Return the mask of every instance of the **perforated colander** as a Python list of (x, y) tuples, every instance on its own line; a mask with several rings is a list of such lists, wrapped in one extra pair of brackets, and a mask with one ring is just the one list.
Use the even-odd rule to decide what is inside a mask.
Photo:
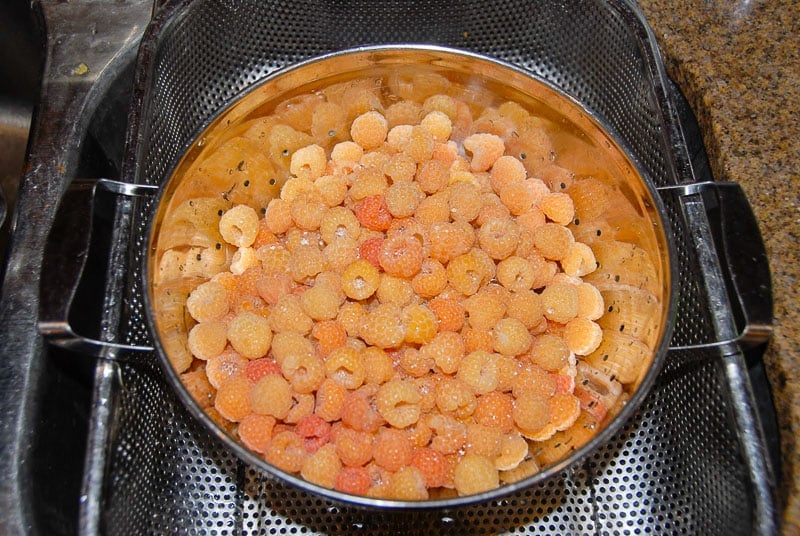
[(121, 204), (115, 238), (120, 275), (109, 284), (105, 325), (119, 328), (121, 346), (115, 347), (115, 359), (98, 365), (93, 440), (97, 442), (87, 458), (85, 529), (114, 533), (279, 534), (306, 533), (556, 533), (688, 533), (721, 534), (750, 533), (756, 521), (750, 467), (734, 422), (738, 410), (715, 347), (720, 338), (730, 338), (710, 304), (706, 257), (696, 249), (707, 227), (701, 189), (683, 188), (680, 183), (691, 181), (666, 93), (664, 74), (650, 35), (634, 7), (625, 1), (515, 2), (340, 2), (195, 0), (168, 4), (154, 19), (141, 45), (123, 178), (129, 184), (161, 186), (198, 132), (238, 94), (277, 70), (316, 56), (358, 46), (417, 43), (449, 46), (499, 59), (535, 75), (582, 104), (619, 137), (634, 162), (661, 192), (662, 213), (675, 230), (678, 307), (670, 351), (648, 397), (623, 415), (624, 426), (601, 440), (578, 464), (558, 467), (548, 479), (454, 508), (455, 504), (438, 504), (436, 509), (398, 513), (366, 511), (329, 500), (296, 479), (275, 480), (198, 422), (184, 407), (150, 352), (129, 352), (128, 346), (152, 346), (141, 274), (147, 252), (147, 226), (156, 201), (150, 197)]

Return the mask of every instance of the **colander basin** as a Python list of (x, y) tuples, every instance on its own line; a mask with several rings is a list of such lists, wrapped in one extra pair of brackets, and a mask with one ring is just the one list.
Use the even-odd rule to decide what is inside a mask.
[[(162, 188), (149, 225), (146, 265), (142, 275), (149, 323), (160, 361), (170, 383), (194, 416), (239, 457), (266, 473), (329, 499), (370, 508), (410, 509), (427, 508), (449, 508), (496, 499), (559, 474), (608, 441), (628, 419), (650, 390), (665, 355), (673, 324), (675, 267), (674, 248), (664, 209), (652, 183), (613, 130), (577, 100), (547, 82), (513, 66), (477, 54), (426, 45), (362, 47), (315, 58), (275, 73), (231, 100), (203, 127), (171, 170), (170, 178)], [(582, 237), (587, 227), (605, 234), (592, 248), (600, 261), (605, 239), (627, 243), (646, 259), (647, 272), (637, 272), (621, 261), (616, 272), (603, 264), (585, 279), (601, 288), (610, 310), (599, 322), (607, 333), (617, 328), (650, 349), (638, 372), (625, 386), (624, 403), (602, 422), (597, 432), (583, 446), (568, 449), (565, 456), (522, 479), (485, 492), (462, 496), (445, 496), (424, 501), (403, 501), (357, 496), (328, 489), (274, 467), (235, 439), (235, 434), (219, 425), (190, 393), (175, 366), (177, 352), (185, 351), (185, 341), (192, 323), (185, 311), (165, 310), (160, 289), (165, 280), (160, 270), (165, 251), (175, 244), (164, 245), (171, 213), (187, 199), (213, 191), (216, 185), (203, 183), (196, 173), (191, 180), (186, 178), (211, 152), (242, 133), (242, 124), (271, 113), (279, 103), (336, 84), (367, 78), (382, 86), (404, 87), (428, 76), (444, 76), (473, 100), (485, 99), (488, 94), (499, 96), (500, 101), (511, 100), (561, 128), (553, 137), (556, 150), (550, 157), (557, 165), (570, 169), (579, 180), (598, 179), (609, 187), (611, 214), (595, 214), (596, 221), (573, 221), (569, 226)], [(278, 196), (286, 176), (277, 171), (273, 184), (261, 184), (263, 196)], [(217, 192), (235, 199), (244, 198), (243, 183), (226, 177), (236, 189)], [(633, 294), (619, 293), (619, 284), (646, 292), (648, 301), (629, 299)], [(253, 208), (266, 208), (262, 197)], [(176, 337), (183, 342), (183, 351), (175, 343)], [(243, 173), (244, 169), (231, 169), (232, 174)]]

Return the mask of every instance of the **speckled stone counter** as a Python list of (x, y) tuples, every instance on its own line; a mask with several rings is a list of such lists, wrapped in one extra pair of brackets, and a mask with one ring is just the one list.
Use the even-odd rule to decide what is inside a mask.
[(764, 358), (772, 386), (781, 433), (783, 476), (781, 491), (784, 534), (800, 534), (800, 286), (800, 127), (800, 4), (795, 0), (640, 0), (640, 5), (659, 42), (669, 75), (678, 83), (698, 117), (715, 179), (741, 183), (759, 220), (772, 270), (775, 305), (775, 334)]

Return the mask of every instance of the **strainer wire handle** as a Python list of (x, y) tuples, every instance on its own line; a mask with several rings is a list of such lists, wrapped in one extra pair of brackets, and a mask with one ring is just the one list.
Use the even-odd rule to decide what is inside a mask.
[(97, 217), (99, 195), (103, 193), (114, 196), (135, 197), (152, 195), (159, 189), (155, 186), (134, 184), (102, 178), (98, 179), (77, 179), (72, 182), (59, 207), (47, 241), (40, 293), (40, 312), (38, 324), (39, 332), (52, 344), (81, 354), (104, 359), (113, 359), (128, 352), (149, 352), (154, 349), (148, 346), (130, 345), (79, 334), (73, 325), (73, 319), (89, 317), (95, 312), (80, 308), (76, 303), (82, 281), (87, 277), (86, 268), (92, 252), (92, 242), (98, 232)]
[(716, 349), (725, 354), (738, 350), (743, 351), (763, 345), (771, 339), (773, 308), (771, 278), (766, 253), (755, 216), (740, 185), (732, 182), (703, 181), (662, 187), (657, 189), (662, 195), (701, 196), (705, 208), (712, 240), (709, 244), (723, 279), (736, 331), (735, 336), (711, 342), (670, 346), (670, 350), (697, 350)]

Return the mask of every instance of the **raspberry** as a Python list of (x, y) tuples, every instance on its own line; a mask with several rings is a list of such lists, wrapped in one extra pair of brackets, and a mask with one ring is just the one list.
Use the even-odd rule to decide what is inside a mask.
[(471, 453), (466, 453), (456, 465), (454, 472), (454, 479), (455, 487), (459, 495), (470, 495), (490, 490), (499, 486), (499, 475), (492, 460), (482, 455)]
[(571, 247), (574, 242), (574, 237), (569, 229), (556, 223), (546, 223), (533, 230), (534, 236), (534, 243), (537, 249), (545, 259), (557, 261), (563, 259), (569, 252)]
[(585, 356), (590, 354), (598, 348), (602, 340), (603, 334), (602, 330), (598, 324), (590, 320), (583, 318), (574, 318), (567, 323), (564, 335), (564, 339), (572, 352), (580, 356)]
[(245, 368), (245, 374), (251, 382), (256, 383), (265, 376), (272, 374), (280, 374), (281, 372), (280, 367), (274, 359), (268, 358), (264, 358), (249, 360)]
[(205, 322), (197, 324), (189, 331), (187, 345), (192, 354), (199, 359), (206, 360), (215, 357), (223, 352), (227, 344), (227, 325), (223, 322)]
[(222, 383), (230, 377), (245, 371), (249, 360), (234, 350), (230, 350), (208, 360), (206, 364), (206, 374), (211, 385), (218, 389)]
[(577, 315), (578, 311), (578, 294), (575, 286), (567, 283), (552, 283), (545, 288), (541, 295), (544, 316), (548, 319), (561, 324), (565, 324)]
[(370, 384), (379, 385), (388, 381), (394, 375), (394, 366), (391, 357), (382, 349), (375, 347), (368, 347), (362, 350), (362, 355), (366, 369), (366, 374), (365, 381)]
[(333, 445), (324, 445), (319, 449), (314, 451), (304, 462), (300, 472), (302, 477), (308, 481), (326, 488), (332, 489), (335, 485), (336, 477), (343, 466), (337, 455)]
[(360, 223), (353, 212), (348, 208), (341, 206), (336, 206), (327, 210), (322, 217), (319, 226), (321, 238), (329, 244), (340, 238), (346, 237), (354, 240), (358, 240), (361, 230)]
[(369, 150), (378, 147), (386, 138), (388, 130), (388, 123), (385, 117), (377, 111), (369, 111), (355, 118), (351, 126), (350, 132), (352, 140), (364, 149)]
[(399, 470), (403, 467), (411, 464), (413, 453), (413, 447), (407, 434), (403, 431), (391, 428), (383, 428), (376, 434), (373, 446), (373, 456), (375, 463), (388, 470), (394, 472)]
[(431, 359), (440, 370), (446, 374), (452, 374), (457, 371), (466, 349), (463, 337), (458, 333), (446, 331), (438, 333), (426, 344), (421, 347), (420, 350), (424, 357)]
[(264, 317), (254, 313), (242, 313), (233, 318), (228, 325), (228, 339), (235, 350), (245, 357), (251, 359), (255, 359), (264, 356), (270, 349), (272, 338), (272, 332), (270, 329), (269, 321)]
[[(417, 167), (416, 163), (407, 154), (399, 153), (391, 156), (381, 169), (394, 185), (398, 183), (406, 183), (407, 187), (412, 185), (419, 195), (421, 192), (417, 184), (411, 182), (415, 175)], [(392, 189), (390, 186), (386, 193), (387, 197), (387, 202), (392, 210), (392, 204), (389, 200), (389, 194)]]
[(495, 193), (499, 193), (502, 187), (511, 184), (520, 183), (525, 180), (527, 173), (522, 163), (515, 156), (505, 155), (499, 157), (494, 163), (490, 171), (490, 183)]
[(513, 412), (514, 402), (512, 396), (506, 393), (495, 391), (484, 394), (478, 397), (473, 415), (476, 422), (485, 426), (494, 427), (504, 432), (510, 432), (514, 427)]
[(387, 190), (385, 196), (387, 208), (393, 217), (398, 218), (404, 218), (413, 215), (417, 208), (420, 202), (425, 196), (417, 183), (410, 180), (396, 180)]
[(317, 322), (312, 329), (311, 335), (317, 342), (317, 349), (319, 354), (323, 357), (327, 357), (332, 351), (345, 345), (347, 337), (347, 333), (341, 324), (335, 320), (329, 320), (327, 321)]
[(469, 222), (474, 220), (478, 217), (482, 204), (481, 193), (479, 188), (475, 183), (466, 181), (459, 181), (448, 187), (450, 194), (448, 202), (449, 203), (450, 217), (455, 221)]
[(349, 390), (354, 390), (361, 386), (366, 376), (366, 370), (363, 358), (359, 351), (354, 348), (347, 346), (342, 346), (330, 352), (325, 361), (325, 368), (327, 377), (334, 380)]
[(411, 464), (421, 472), (425, 480), (426, 484), (429, 488), (436, 488), (445, 486), (452, 480), (452, 467), (448, 458), (440, 452), (431, 448), (425, 447), (415, 448), (412, 458)]
[(289, 383), (281, 375), (273, 374), (262, 377), (253, 387), (250, 394), (250, 405), (253, 412), (260, 414), (273, 416), (277, 419), (281, 419), (285, 418), (292, 406), (292, 389)]
[(359, 250), (359, 258), (367, 261), (380, 270), (380, 253), (382, 249), (384, 239), (381, 237), (372, 237), (360, 243)]
[(244, 374), (234, 374), (223, 381), (218, 387), (214, 404), (215, 409), (226, 419), (233, 422), (238, 422), (252, 412), (250, 401), (250, 394), (253, 388), (253, 385)]
[(301, 306), (306, 315), (316, 321), (333, 320), (337, 315), (341, 304), (336, 290), (327, 285), (321, 284), (316, 284), (304, 292), (300, 297)]
[(409, 280), (384, 273), (380, 275), (380, 280), (376, 295), (380, 303), (392, 303), (402, 307), (408, 304), (416, 298), (412, 284)]
[(478, 330), (470, 327), (463, 330), (463, 334), (466, 352), (469, 353), (479, 350), (489, 352), (493, 352), (493, 338), (490, 332)]
[(487, 291), (482, 290), (466, 299), (464, 303), (468, 317), (470, 327), (480, 331), (489, 331), (504, 317), (506, 310), (506, 305), (499, 297)]
[(421, 241), (415, 235), (408, 235), (404, 233), (396, 233), (388, 236), (383, 242), (380, 257), (380, 262), (381, 266), (388, 274), (399, 277), (410, 278), (417, 274), (421, 269), (424, 258), (423, 246)]
[(332, 434), (332, 428), (330, 424), (317, 415), (311, 414), (300, 419), (295, 426), (295, 431), (303, 440), (303, 447), (306, 452), (313, 453), (317, 451), (330, 441)]
[(448, 115), (438, 110), (432, 110), (420, 121), (420, 125), (428, 130), (437, 142), (447, 142), (452, 132), (452, 121)]
[(388, 493), (390, 497), (398, 500), (417, 501), (425, 500), (429, 498), (428, 492), (425, 479), (422, 473), (415, 466), (406, 466), (390, 476)]
[(413, 101), (404, 100), (393, 103), (386, 108), (385, 112), (385, 116), (389, 124), (390, 128), (399, 125), (412, 125), (418, 123), (422, 113), (422, 108), (420, 104)]
[(427, 306), (419, 304), (407, 305), (403, 310), (403, 319), (405, 323), (405, 341), (414, 344), (423, 344), (429, 342), (435, 335), (437, 331), (437, 321), (435, 315)]
[(384, 195), (372, 195), (364, 198), (356, 207), (355, 214), (359, 222), (365, 227), (374, 231), (385, 231), (390, 227), (393, 217), (389, 210)]
[(274, 435), (269, 445), (265, 454), (265, 459), (271, 464), (284, 471), (291, 473), (296, 473), (300, 471), (305, 461), (307, 454), (303, 447), (303, 439), (291, 430), (285, 430)]
[(207, 322), (221, 320), (229, 310), (229, 300), (228, 291), (221, 285), (213, 281), (209, 281), (201, 284), (194, 289), (186, 300), (186, 309), (192, 317), (199, 322)]
[(328, 207), (334, 207), (343, 203), (348, 193), (348, 185), (345, 177), (337, 175), (323, 175), (313, 183), (322, 200)]
[(538, 325), (543, 320), (543, 311), (540, 295), (533, 291), (528, 290), (521, 292), (515, 292), (510, 295), (507, 304), (506, 314), (509, 318), (513, 318), (521, 321), (526, 328), (531, 329)]
[(295, 295), (287, 295), (280, 298), (272, 310), (269, 319), (269, 323), (272, 329), (276, 333), (290, 331), (305, 335), (310, 332), (313, 326), (313, 321), (304, 311), (299, 297)]
[(373, 452), (373, 435), (370, 433), (357, 431), (340, 424), (334, 424), (333, 430), (332, 440), (336, 447), (336, 451), (343, 463), (347, 466), (362, 466), (369, 462), (372, 458)]
[(450, 218), (450, 208), (448, 203), (449, 195), (449, 190), (444, 190), (435, 193), (427, 197), (420, 202), (414, 214), (418, 222), (428, 225), (440, 222), (448, 222)]
[(497, 428), (476, 423), (471, 423), (467, 425), (467, 438), (465, 448), (466, 452), (483, 455), (493, 460), (500, 454), (502, 441), (504, 436), (503, 432)]
[(392, 426), (399, 428), (405, 428), (419, 421), (421, 411), (420, 407), (421, 395), (416, 386), (412, 382), (397, 380), (391, 380), (382, 385), (376, 395), (377, 410), (384, 419)]
[(367, 315), (362, 324), (360, 332), (361, 337), (367, 344), (383, 348), (393, 348), (398, 346), (405, 340), (405, 328), (402, 317), (402, 312), (399, 306), (391, 303), (379, 304)]
[(503, 140), (497, 135), (486, 133), (474, 134), (464, 139), (463, 144), (464, 148), (472, 154), (472, 159), (469, 167), (474, 171), (486, 171), (490, 169), (497, 159), (501, 157), (505, 151), (505, 146)]
[(490, 219), (481, 226), (477, 233), (478, 242), (485, 253), (494, 259), (499, 260), (505, 259), (514, 253), (516, 248), (519, 244), (520, 232), (519, 228), (515, 221), (509, 218), (504, 220), (498, 219)]
[(535, 281), (536, 277), (536, 273), (532, 264), (527, 259), (513, 255), (499, 262), (497, 268), (497, 278), (501, 285), (510, 290), (516, 292), (522, 292), (530, 289)]
[(272, 350), (271, 354), (279, 365), (289, 356), (309, 355), (313, 355), (314, 351), (313, 344), (305, 337), (300, 333), (288, 331), (283, 331), (275, 334), (273, 338)]
[(270, 416), (255, 414), (250, 414), (243, 418), (238, 427), (238, 435), (245, 446), (254, 451), (262, 454), (265, 453), (272, 439), (272, 432), (277, 420)]
[(439, 332), (456, 332), (460, 331), (464, 323), (465, 315), (465, 308), (459, 301), (453, 298), (444, 297), (440, 295), (430, 300), (428, 305), (436, 317), (438, 322), (438, 328)]
[(509, 318), (504, 318), (496, 324), (493, 330), (494, 344), (495, 351), (503, 355), (510, 356), (518, 356), (523, 354), (528, 351), (531, 346), (532, 339), (531, 335), (523, 323), (517, 319)]
[(363, 467), (345, 467), (340, 470), (335, 479), (334, 488), (338, 491), (355, 495), (366, 495), (372, 482), (369, 471)]
[(426, 128), (419, 126), (413, 126), (408, 138), (402, 146), (402, 152), (412, 158), (415, 163), (424, 163), (430, 161), (435, 147), (435, 141), (433, 136)]
[(371, 404), (367, 397), (359, 391), (349, 393), (344, 400), (341, 419), (342, 423), (355, 430), (367, 432), (375, 432), (385, 422)]
[(436, 388), (436, 406), (442, 412), (457, 418), (469, 417), (475, 409), (475, 396), (470, 386), (457, 378), (446, 376), (438, 384)]
[(494, 390), (497, 386), (498, 381), (497, 360), (498, 355), (485, 351), (479, 350), (467, 354), (462, 360), (457, 373), (457, 377), (472, 388), (476, 394), (485, 394)]
[(456, 257), (449, 262), (447, 266), (447, 270), (448, 280), (451, 286), (465, 296), (469, 296), (475, 294), (479, 288), (489, 281), (494, 274), (489, 271), (488, 266), (481, 252), (473, 248), (468, 252)]
[(365, 300), (374, 294), (378, 287), (380, 280), (380, 274), (377, 268), (367, 261), (360, 259), (349, 264), (342, 274), (342, 288), (345, 294), (350, 298), (354, 300)]
[(546, 196), (540, 201), (539, 205), (546, 217), (557, 224), (566, 225), (573, 221), (575, 213), (572, 199), (567, 193), (552, 193)]
[(566, 365), (570, 354), (570, 349), (564, 339), (555, 334), (546, 333), (535, 337), (529, 353), (531, 361), (546, 371), (558, 371)]
[(416, 179), (422, 191), (428, 194), (432, 194), (444, 190), (448, 184), (449, 180), (449, 164), (438, 160), (432, 160), (423, 164), (417, 174)]

